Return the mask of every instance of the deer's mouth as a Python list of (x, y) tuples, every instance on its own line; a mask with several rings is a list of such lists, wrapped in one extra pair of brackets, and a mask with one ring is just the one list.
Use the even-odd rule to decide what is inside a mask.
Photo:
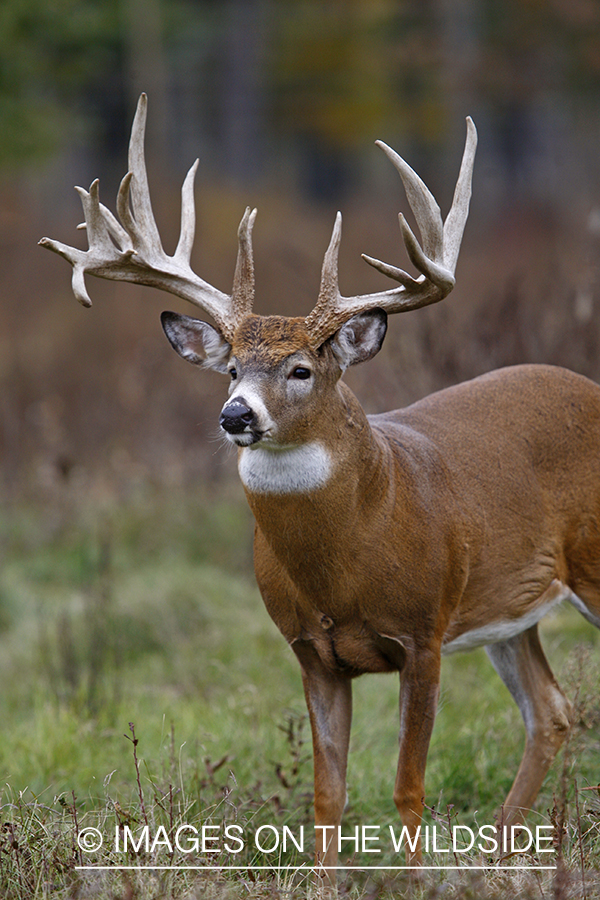
[(261, 441), (263, 437), (263, 432), (251, 429), (238, 434), (232, 434), (225, 432), (227, 440), (239, 447), (249, 447)]

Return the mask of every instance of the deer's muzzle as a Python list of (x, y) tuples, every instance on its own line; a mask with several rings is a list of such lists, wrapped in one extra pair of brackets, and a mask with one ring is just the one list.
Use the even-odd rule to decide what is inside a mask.
[(251, 427), (255, 422), (255, 415), (253, 411), (243, 403), (239, 401), (234, 401), (224, 407), (221, 413), (219, 421), (220, 426), (228, 433), (234, 435), (243, 433), (246, 429)]

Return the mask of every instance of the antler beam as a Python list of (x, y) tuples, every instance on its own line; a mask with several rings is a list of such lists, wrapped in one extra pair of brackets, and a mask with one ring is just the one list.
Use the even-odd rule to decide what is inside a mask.
[(144, 142), (147, 108), (147, 95), (141, 94), (132, 127), (129, 149), (129, 170), (121, 182), (117, 198), (117, 210), (120, 221), (99, 201), (99, 182), (94, 180), (89, 191), (76, 187), (81, 198), (86, 222), (81, 227), (87, 230), (89, 250), (83, 251), (48, 238), (42, 238), (40, 244), (64, 257), (73, 267), (72, 285), (75, 296), (83, 306), (92, 306), (85, 284), (85, 275), (89, 274), (113, 280), (134, 282), (165, 290), (192, 303), (211, 315), (224, 337), (231, 341), (238, 323), (251, 313), (254, 294), (253, 258), (251, 237), (256, 211), (246, 210), (238, 231), (238, 255), (232, 295), (225, 294), (202, 279), (191, 270), (190, 261), (195, 229), (194, 180), (198, 161), (190, 168), (182, 187), (181, 232), (174, 256), (167, 255), (162, 246), (151, 205), (144, 153)]
[(422, 249), (403, 215), (399, 214), (400, 229), (411, 262), (421, 274), (416, 279), (401, 269), (364, 255), (365, 261), (399, 283), (400, 287), (382, 292), (350, 297), (342, 296), (339, 289), (338, 256), (341, 237), (341, 213), (337, 214), (331, 240), (324, 258), (319, 296), (315, 307), (306, 320), (313, 346), (319, 346), (350, 318), (360, 312), (379, 307), (390, 313), (402, 312), (435, 303), (443, 299), (452, 289), (455, 283), (454, 274), (469, 207), (472, 175), (477, 141), (477, 133), (472, 119), (468, 117), (465, 149), (451, 208), (444, 225), (438, 204), (422, 180), (397, 153), (380, 140), (376, 142), (383, 150), (399, 172), (422, 238)]

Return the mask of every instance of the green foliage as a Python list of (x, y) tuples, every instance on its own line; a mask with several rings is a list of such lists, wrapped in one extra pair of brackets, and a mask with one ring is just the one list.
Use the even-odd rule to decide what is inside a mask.
[(20, 165), (31, 160), (42, 159), (55, 149), (67, 125), (66, 105), (80, 100), (81, 96), (102, 73), (114, 68), (121, 39), (118, 24), (118, 3), (114, 0), (6, 0), (0, 8), (0, 166)]
[[(340, 154), (373, 135), (374, 129), (408, 133), (417, 140), (439, 141), (446, 130), (447, 107), (455, 108), (455, 93), (477, 94), (477, 105), (491, 108), (492, 115), (544, 100), (551, 93), (570, 103), (581, 98), (590, 109), (600, 84), (600, 15), (594, 2), (559, 0), (553, 3), (488, 0), (454, 12), (450, 8), (411, 0), (343, 0), (322, 5), (310, 0), (247, 0), (246, 4), (155, 0), (148, 9), (148, 21), (141, 22), (132, 0), (3, 0), (0, 10), (0, 167), (46, 158), (58, 146), (65, 132), (79, 132), (89, 100), (112, 91), (127, 99), (136, 66), (136, 35), (151, 27), (154, 51), (164, 57), (164, 72), (160, 76), (158, 59), (142, 75), (159, 92), (184, 89), (201, 108), (205, 103), (211, 129), (217, 127), (230, 102), (220, 84), (243, 93), (251, 82), (257, 88), (256, 106), (265, 110), (270, 137), (285, 134), (314, 141)], [(201, 87), (194, 83), (200, 72), (202, 81), (215, 87), (215, 97), (207, 103)], [(229, 112), (240, 114), (234, 102)], [(251, 58), (254, 68), (243, 68)], [(242, 43), (239, 29), (246, 29)]]

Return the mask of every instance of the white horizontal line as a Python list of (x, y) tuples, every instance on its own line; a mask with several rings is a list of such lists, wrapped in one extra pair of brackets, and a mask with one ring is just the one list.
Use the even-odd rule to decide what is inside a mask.
[[(291, 865), (266, 865), (258, 866), (246, 865), (230, 866), (224, 865), (204, 866), (184, 865), (180, 866), (168, 865), (127, 866), (123, 865), (99, 866), (75, 866), (74, 868), (79, 871), (86, 870), (133, 870), (137, 871), (150, 870), (206, 871), (229, 870), (247, 871), (252, 870), (317, 871), (314, 866), (304, 864), (299, 866)], [(478, 870), (501, 871), (515, 871), (519, 870), (532, 871), (555, 871), (557, 866), (493, 866), (481, 866), (477, 865), (467, 866), (359, 866), (320, 866), (318, 870), (354, 870), (358, 871), (377, 870), (393, 871), (400, 870), (448, 870), (471, 871)]]

